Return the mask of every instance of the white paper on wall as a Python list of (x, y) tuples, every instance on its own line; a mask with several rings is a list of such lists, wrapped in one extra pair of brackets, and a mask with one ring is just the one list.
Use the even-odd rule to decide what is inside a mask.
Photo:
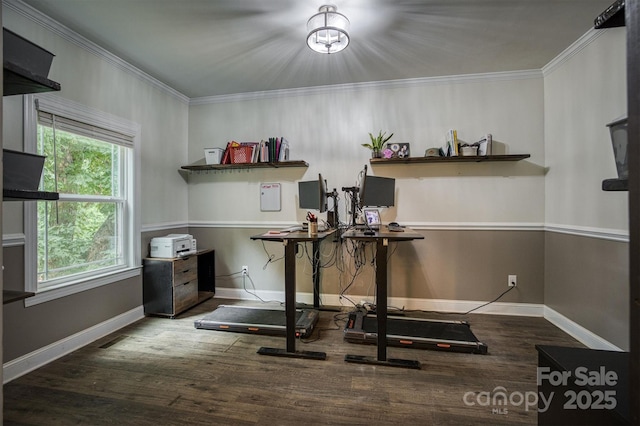
[(281, 211), (281, 183), (262, 183), (260, 186), (260, 201), (261, 211)]

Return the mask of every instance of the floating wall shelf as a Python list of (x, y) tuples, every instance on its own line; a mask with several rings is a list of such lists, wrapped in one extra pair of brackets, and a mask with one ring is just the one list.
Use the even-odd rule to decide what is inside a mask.
[(180, 167), (182, 169), (190, 171), (203, 171), (218, 170), (241, 169), (277, 168), (306, 167), (308, 167), (308, 163), (301, 160), (291, 160), (293, 161), (275, 162), (264, 163), (266, 162), (250, 163), (224, 164), (193, 164)]
[(530, 157), (530, 154), (515, 154), (513, 155), (500, 155), (478, 156), (461, 156), (439, 157), (419, 157), (397, 158), (390, 159), (376, 158), (370, 159), (370, 164), (375, 165), (409, 164), (421, 164), (448, 163), (491, 162), (519, 161)]
[(602, 190), (607, 191), (628, 191), (628, 179), (617, 179), (607, 179), (602, 182)]
[(11, 189), (3, 188), (3, 201), (33, 201), (37, 200), (44, 201), (54, 201), (59, 199), (59, 194), (54, 192), (34, 191)]
[(22, 94), (56, 91), (62, 90), (60, 84), (45, 77), (34, 74), (19, 66), (5, 61), (3, 67), (3, 95), (6, 96)]
[(3, 304), (11, 303), (17, 301), (23, 300), (36, 294), (32, 292), (28, 292), (9, 290), (3, 290)]

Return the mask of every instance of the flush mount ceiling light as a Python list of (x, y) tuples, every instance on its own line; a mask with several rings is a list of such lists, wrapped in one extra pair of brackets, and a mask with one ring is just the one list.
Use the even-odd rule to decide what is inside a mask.
[(308, 34), (307, 39), (308, 46), (313, 50), (320, 53), (335, 53), (343, 50), (349, 45), (349, 36), (347, 32), (350, 23), (347, 17), (337, 12), (337, 7), (333, 5), (324, 5), (319, 8), (319, 13), (315, 14), (308, 20), (307, 25)]

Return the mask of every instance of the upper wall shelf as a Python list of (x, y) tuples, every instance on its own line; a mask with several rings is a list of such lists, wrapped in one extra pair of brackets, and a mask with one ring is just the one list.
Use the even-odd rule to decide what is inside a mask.
[(60, 84), (47, 78), (34, 74), (23, 68), (10, 62), (5, 61), (3, 65), (3, 95), (6, 96), (22, 94), (35, 93), (54, 91), (61, 91)]
[(611, 179), (607, 179), (602, 181), (602, 191), (628, 191), (628, 179), (618, 179), (615, 178)]
[(6, 304), (26, 299), (26, 298), (31, 297), (36, 294), (32, 292), (28, 292), (9, 290), (3, 290), (3, 304)]
[(3, 27), (3, 96), (62, 90), (60, 84), (47, 78), (54, 55), (46, 50), (21, 36)]
[(246, 169), (269, 168), (308, 167), (308, 163), (301, 160), (291, 160), (293, 161), (275, 162), (264, 163), (266, 162), (250, 163), (224, 164), (201, 164), (195, 163), (190, 165), (182, 166), (181, 169), (192, 171), (226, 170), (233, 169)]
[(15, 189), (11, 189), (3, 188), (3, 201), (33, 201), (37, 200), (42, 201), (54, 201), (59, 199), (59, 194), (55, 192), (33, 191)]
[(515, 154), (513, 155), (500, 155), (478, 156), (460, 156), (438, 157), (419, 157), (397, 158), (390, 159), (376, 158), (370, 159), (370, 164), (375, 165), (407, 164), (438, 163), (447, 163), (454, 162), (461, 163), (478, 162), (519, 161), (530, 157), (530, 154)]
[(594, 23), (594, 28), (599, 29), (621, 27), (625, 26), (625, 0), (617, 0), (612, 4), (608, 8), (595, 18)]

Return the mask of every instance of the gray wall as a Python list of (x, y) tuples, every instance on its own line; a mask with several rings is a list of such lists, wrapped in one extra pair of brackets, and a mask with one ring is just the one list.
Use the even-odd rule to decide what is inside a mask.
[[(142, 305), (142, 277), (138, 276), (133, 278), (26, 308), (22, 302), (16, 302), (4, 305), (4, 350), (3, 359), (5, 363), (75, 334)], [(24, 265), (22, 246), (3, 249), (6, 265)], [(6, 288), (17, 287), (15, 283), (21, 283), (25, 280), (19, 268), (6, 268), (5, 280)]]
[(628, 243), (557, 233), (547, 233), (545, 240), (545, 263), (544, 292), (546, 305), (622, 349), (629, 350), (629, 274)]
[[(543, 304), (544, 268), (544, 231), (493, 231), (419, 230), (425, 238), (408, 243), (391, 244), (389, 270), (392, 282), (389, 289), (389, 296), (401, 299), (433, 299), (477, 301), (491, 300), (507, 289), (507, 274), (518, 274), (518, 286), (504, 297), (501, 302)], [(216, 274), (228, 275), (239, 271), (242, 265), (247, 265), (253, 282), (258, 290), (283, 291), (284, 273), (283, 260), (268, 264), (269, 255), (281, 260), (284, 247), (279, 243), (264, 243), (250, 240), (250, 236), (265, 233), (265, 228), (241, 229), (192, 227), (190, 231), (198, 241), (198, 247), (216, 249)], [(325, 296), (337, 295), (352, 281), (353, 265), (349, 243), (335, 243), (330, 236), (321, 245), (321, 263), (329, 266), (321, 271), (321, 289)], [(374, 294), (372, 261), (372, 249), (368, 248), (364, 253), (370, 265), (364, 266), (346, 294), (358, 304), (363, 296), (371, 302)], [(306, 253), (301, 250), (297, 262), (297, 293), (310, 293), (312, 289), (312, 270)], [(235, 289), (248, 298), (252, 296), (243, 291), (241, 276), (218, 279), (217, 284), (218, 293), (223, 289)], [(306, 248), (311, 253), (311, 243)]]

